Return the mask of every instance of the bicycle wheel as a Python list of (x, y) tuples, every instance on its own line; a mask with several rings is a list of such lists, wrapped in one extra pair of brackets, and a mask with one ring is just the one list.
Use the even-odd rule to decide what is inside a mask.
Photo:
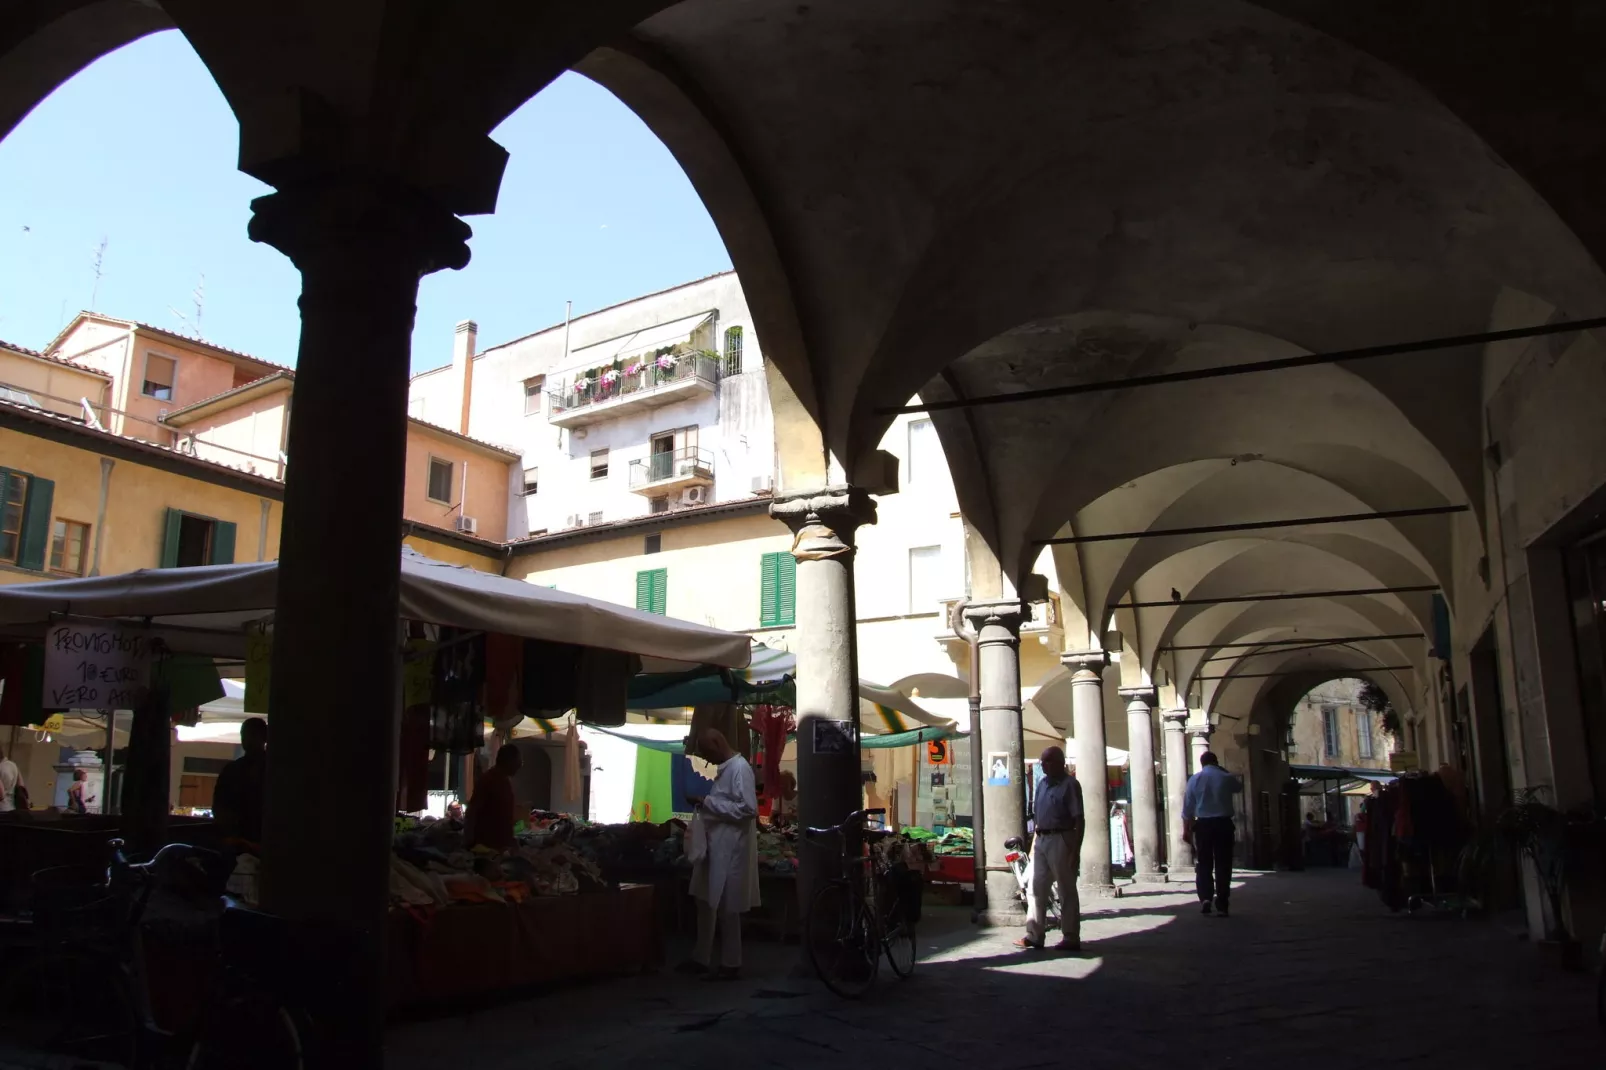
[(186, 1070), (304, 1070), (308, 1063), (306, 1046), (310, 1033), (303, 1016), (265, 994), (252, 994), (228, 997), (209, 1009), (198, 1031), (186, 1064)]
[(917, 953), (917, 940), (914, 924), (902, 918), (895, 918), (884, 937), (884, 943), (886, 958), (894, 973), (902, 980), (906, 980), (913, 974)]
[(68, 1057), (76, 1061), (132, 1067), (137, 1064), (139, 1029), (133, 1002), (119, 969), (104, 956), (75, 951), (57, 951), (18, 965), (6, 978), (0, 990), (0, 1043), (29, 1052)]
[(867, 905), (844, 883), (832, 883), (820, 887), (814, 895), (806, 922), (804, 937), (810, 962), (821, 979), (832, 992), (843, 998), (859, 998), (874, 984), (881, 955), (878, 929)]

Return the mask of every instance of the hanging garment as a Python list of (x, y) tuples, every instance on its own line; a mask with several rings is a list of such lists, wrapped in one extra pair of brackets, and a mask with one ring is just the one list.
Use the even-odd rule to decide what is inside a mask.
[(640, 657), (622, 652), (583, 647), (578, 661), (575, 706), (581, 719), (587, 723), (607, 727), (625, 724), (629, 681), (640, 669)]
[(526, 711), (568, 710), (578, 706), (578, 669), (582, 648), (576, 645), (528, 640), (524, 642), (522, 679), (523, 707)]
[(442, 629), (441, 648), (436, 652), (433, 695), (431, 704), (429, 746), (454, 754), (464, 754), (480, 749), (484, 742), (485, 637), (481, 635), (459, 640), (463, 633), (453, 629)]
[(3, 692), (0, 692), (0, 725), (40, 724), (44, 719), (42, 707), (43, 689), (44, 648), (42, 644), (23, 644), (7, 643), (0, 646), (0, 681), (4, 682)]
[(428, 787), (431, 720), (427, 708), (404, 709), (401, 721), (398, 750), (398, 774), (397, 809), (402, 812), (416, 812), (426, 809), (428, 804)]
[(1124, 813), (1121, 807), (1117, 806), (1111, 808), (1109, 820), (1112, 864), (1121, 867), (1131, 866), (1134, 858)]

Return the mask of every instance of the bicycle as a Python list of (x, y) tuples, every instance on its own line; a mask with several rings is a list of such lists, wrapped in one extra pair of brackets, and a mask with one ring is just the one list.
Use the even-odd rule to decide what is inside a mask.
[(849, 833), (865, 833), (864, 818), (885, 813), (881, 808), (853, 812), (838, 826), (805, 829), (805, 839), (813, 843), (830, 836), (839, 841), (842, 871), (815, 890), (805, 921), (805, 942), (811, 964), (826, 987), (841, 998), (860, 998), (875, 982), (883, 954), (899, 979), (907, 979), (913, 972), (917, 951), (915, 926), (919, 916), (918, 892), (910, 880), (900, 881), (896, 864), (883, 864), (879, 871), (873, 854), (849, 855)]
[[(0, 987), (0, 1041), (88, 1065), (112, 1065), (139, 1070), (163, 1070), (170, 1067), (203, 1070), (218, 1066), (305, 1070), (302, 1015), (288, 1011), (267, 1016), (240, 1013), (243, 1007), (257, 1008), (278, 996), (254, 981), (256, 973), (231, 961), (229, 933), (237, 928), (241, 907), (227, 900), (216, 900), (224, 879), (220, 855), (184, 845), (165, 846), (149, 863), (129, 863), (121, 840), (111, 840), (108, 867), (94, 876), (82, 868), (64, 867), (39, 871), (33, 877), (32, 918), (38, 953), (12, 970)], [(144, 934), (152, 896), (160, 890), (221, 902), (213, 950), (221, 981), (203, 1007), (197, 1027), (174, 1031), (159, 1025), (152, 1004)], [(221, 1038), (228, 1038), (228, 1056), (222, 1054)]]

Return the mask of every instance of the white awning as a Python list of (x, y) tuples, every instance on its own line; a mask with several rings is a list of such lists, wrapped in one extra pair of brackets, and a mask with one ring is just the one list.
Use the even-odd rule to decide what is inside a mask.
[(716, 314), (710, 311), (664, 323), (571, 350), (569, 363), (577, 369), (650, 352), (660, 348), (685, 342)]
[[(751, 655), (748, 637), (534, 584), (438, 562), (404, 547), (401, 552), (400, 616), (405, 619), (641, 655), (644, 671), (673, 672), (705, 664), (729, 668), (745, 668)], [(272, 619), (277, 593), (277, 562), (144, 570), (111, 576), (0, 586), (0, 637), (42, 639), (54, 614), (145, 622), (177, 652), (237, 658), (245, 656), (247, 626)]]

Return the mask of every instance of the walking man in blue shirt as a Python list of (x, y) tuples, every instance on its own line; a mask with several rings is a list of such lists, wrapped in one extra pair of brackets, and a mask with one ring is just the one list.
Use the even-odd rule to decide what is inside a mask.
[(1183, 838), (1194, 846), (1196, 858), (1196, 886), (1203, 914), (1210, 915), (1213, 909), (1219, 917), (1228, 917), (1234, 839), (1233, 796), (1242, 791), (1242, 779), (1221, 769), (1216, 754), (1207, 751), (1200, 756), (1201, 769), (1190, 778), (1186, 787), (1183, 809)]

